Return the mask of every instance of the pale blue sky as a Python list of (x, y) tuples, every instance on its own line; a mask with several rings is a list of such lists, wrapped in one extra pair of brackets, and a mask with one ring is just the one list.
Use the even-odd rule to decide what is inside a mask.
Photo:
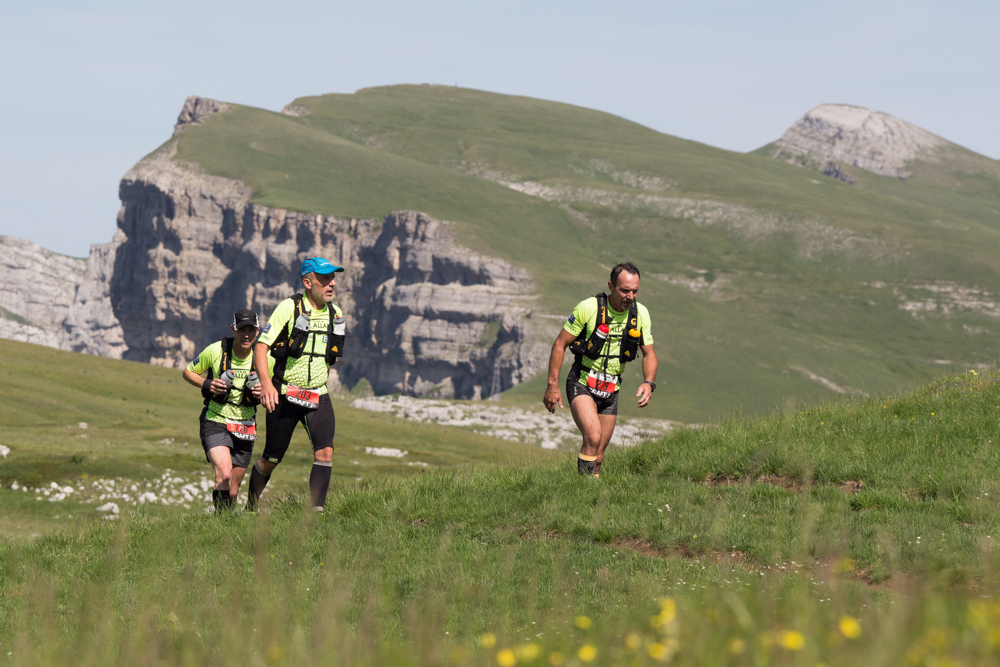
[(669, 1), (653, 2), (458, 2), (287, 2), (278, 6), (254, 1), (144, 3), (96, 1), (80, 2), (4, 3), (0, 25), (0, 234), (24, 237), (59, 252), (85, 257), (91, 243), (109, 241), (114, 231), (118, 181), (133, 163), (167, 139), (185, 97), (194, 94), (277, 110), (296, 97), (398, 83), (441, 83), (555, 100), (608, 111), (668, 133), (736, 151), (749, 151), (773, 140), (808, 109), (825, 102), (851, 103), (888, 112), (996, 160), (1000, 151), (1000, 2), (843, 1), (838, 3)]

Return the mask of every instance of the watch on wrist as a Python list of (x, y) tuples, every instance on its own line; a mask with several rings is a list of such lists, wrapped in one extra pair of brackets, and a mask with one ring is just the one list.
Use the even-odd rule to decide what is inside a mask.
[(644, 381), (643, 383), (649, 385), (651, 389), (651, 393), (655, 391), (656, 387), (655, 383), (651, 381)]

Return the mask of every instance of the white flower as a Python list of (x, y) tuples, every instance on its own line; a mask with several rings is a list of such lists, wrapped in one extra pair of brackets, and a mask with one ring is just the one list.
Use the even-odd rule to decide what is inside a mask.
[(365, 450), (367, 454), (371, 454), (376, 456), (401, 458), (407, 455), (409, 451), (405, 451), (394, 448), (380, 447), (366, 447)]

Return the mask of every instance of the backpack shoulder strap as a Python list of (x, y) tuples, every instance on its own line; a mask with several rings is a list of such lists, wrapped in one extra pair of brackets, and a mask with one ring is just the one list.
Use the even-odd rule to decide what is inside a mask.
[(608, 302), (607, 295), (603, 292), (596, 295), (597, 301), (597, 317), (594, 328), (596, 328), (602, 324), (608, 324)]
[(234, 347), (234, 337), (225, 337), (220, 340), (222, 349), (222, 356), (220, 362), (220, 375), (231, 368), (233, 345)]

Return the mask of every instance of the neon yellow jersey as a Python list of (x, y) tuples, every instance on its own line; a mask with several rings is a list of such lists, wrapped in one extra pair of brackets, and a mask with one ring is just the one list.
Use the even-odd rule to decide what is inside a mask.
[[(252, 353), (245, 358), (241, 358), (235, 355), (235, 346), (231, 362), (231, 368), (234, 373), (234, 382), (225, 403), (221, 404), (215, 401), (209, 401), (203, 417), (212, 422), (225, 423), (227, 419), (244, 421), (255, 417), (255, 407), (241, 406), (242, 392), (246, 379), (253, 367)], [(217, 341), (207, 347), (187, 366), (187, 370), (201, 375), (210, 369), (213, 377), (217, 379), (221, 374), (222, 348), (222, 341)]]
[[(309, 332), (302, 355), (298, 358), (287, 357), (284, 375), (284, 383), (315, 390), (321, 395), (329, 393), (326, 386), (330, 370), (325, 360), (331, 307), (335, 317), (342, 317), (342, 311), (333, 304), (326, 305), (321, 309), (310, 309), (310, 302), (304, 293), (302, 297), (305, 311), (309, 316)], [(284, 328), (290, 338), (296, 316), (294, 301), (289, 297), (278, 304), (261, 333), (258, 341), (270, 347)], [(269, 372), (273, 369), (274, 359), (269, 355)], [(287, 388), (283, 385), (280, 390), (284, 395)]]
[[(614, 375), (621, 375), (624, 365), (619, 360), (621, 338), (626, 328), (628, 311), (618, 312), (612, 306), (608, 299), (609, 335), (599, 358), (593, 359), (581, 355), (582, 368), (578, 368), (576, 363), (570, 372), (578, 372), (578, 381), (582, 384), (587, 384), (587, 377), (591, 369)], [(580, 302), (564, 325), (564, 329), (576, 337), (585, 330), (588, 337), (597, 325), (598, 304), (596, 295)], [(650, 345), (654, 343), (652, 334), (651, 321), (648, 311), (641, 303), (636, 303), (638, 326), (641, 333), (640, 345)], [(614, 390), (620, 389), (620, 383)]]

